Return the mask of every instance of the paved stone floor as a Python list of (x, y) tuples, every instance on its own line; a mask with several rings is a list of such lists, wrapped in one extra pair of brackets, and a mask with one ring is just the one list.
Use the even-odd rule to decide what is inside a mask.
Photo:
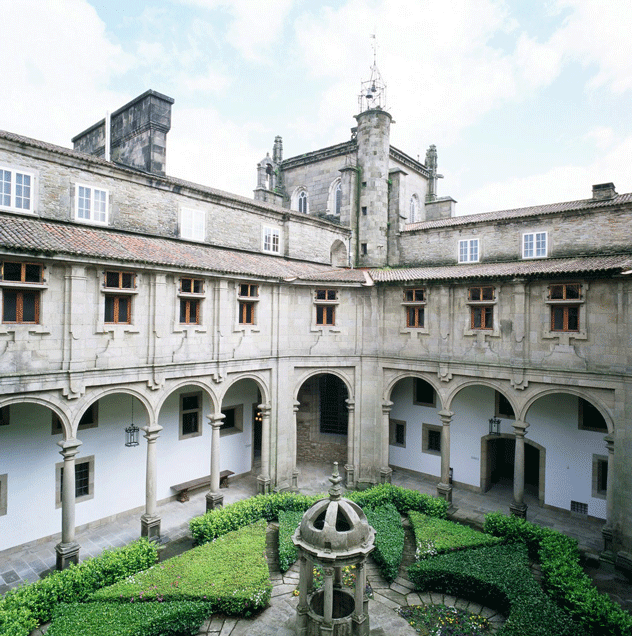
[[(59, 535), (49, 540), (30, 544), (0, 553), (0, 594), (21, 583), (34, 581), (52, 571), (55, 565), (54, 545), (60, 541)], [(529, 506), (527, 516), (530, 521), (556, 529), (578, 539), (583, 553), (596, 556), (602, 547), (601, 531), (603, 521), (579, 517), (563, 511), (554, 511), (539, 507), (535, 497), (526, 494), (526, 502)], [(125, 545), (140, 535), (140, 513), (122, 515), (106, 523), (96, 523), (77, 531), (76, 539), (81, 546), (81, 559), (100, 554), (103, 549)], [(165, 554), (169, 554), (172, 546), (178, 549), (190, 539), (188, 524), (190, 518), (205, 513), (205, 492), (193, 494), (188, 502), (171, 501), (159, 506), (158, 511), (161, 517), (162, 543), (165, 547)], [(453, 493), (453, 503), (456, 509), (451, 518), (474, 525), (481, 525), (486, 512), (498, 510), (508, 512), (512, 497), (511, 487), (498, 485), (482, 495), (455, 486)], [(627, 609), (632, 609), (632, 585), (620, 577), (597, 569), (593, 580)], [(328, 479), (331, 467), (318, 465), (301, 465), (299, 485), (302, 492), (310, 494), (325, 493), (330, 486)], [(248, 474), (232, 478), (227, 489), (223, 489), (225, 504), (249, 497), (256, 492), (256, 477)], [(435, 495), (436, 483), (413, 474), (395, 469), (392, 483)], [(291, 607), (292, 599), (282, 599), (276, 604), (281, 608), (286, 601)]]

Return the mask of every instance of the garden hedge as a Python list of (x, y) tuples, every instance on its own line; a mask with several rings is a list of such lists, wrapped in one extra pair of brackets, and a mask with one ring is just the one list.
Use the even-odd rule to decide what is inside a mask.
[(399, 568), (402, 560), (404, 544), (404, 529), (401, 522), (401, 515), (392, 503), (375, 508), (363, 508), (369, 523), (376, 531), (375, 548), (372, 555), (382, 574), (387, 581), (391, 582), (398, 576)]
[(292, 536), (301, 522), (304, 512), (302, 511), (280, 511), (278, 518), (279, 524), (278, 545), (278, 554), (279, 568), (282, 573), (287, 571), (291, 567), (298, 557), (298, 552), (292, 540)]
[(557, 531), (541, 527), (520, 518), (507, 516), (500, 513), (489, 513), (485, 520), (485, 530), (497, 536), (523, 541), (527, 546), (532, 557), (539, 560), (543, 577), (543, 585), (548, 594), (563, 608), (567, 610), (582, 627), (586, 633), (602, 636), (629, 636), (632, 632), (632, 615), (624, 610), (606, 595), (598, 592), (580, 565), (577, 541)]
[(71, 565), (68, 569), (55, 572), (40, 580), (8, 591), (0, 601), (0, 636), (28, 636), (38, 625), (51, 619), (54, 610), (58, 603), (83, 601), (89, 597), (94, 591), (123, 579), (149, 567), (157, 562), (157, 546), (145, 539), (139, 540), (122, 548), (107, 550), (97, 557), (85, 560), (79, 565)]

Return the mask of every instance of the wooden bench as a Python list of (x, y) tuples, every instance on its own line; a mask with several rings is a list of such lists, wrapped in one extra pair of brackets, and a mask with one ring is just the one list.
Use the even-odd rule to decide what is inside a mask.
[[(196, 489), (205, 486), (210, 486), (211, 480), (211, 475), (191, 480), (170, 487), (177, 493), (177, 500), (181, 502), (185, 502), (189, 500), (188, 491)], [(229, 470), (220, 471), (220, 488), (228, 488), (228, 480), (230, 476), (234, 475), (234, 472)]]

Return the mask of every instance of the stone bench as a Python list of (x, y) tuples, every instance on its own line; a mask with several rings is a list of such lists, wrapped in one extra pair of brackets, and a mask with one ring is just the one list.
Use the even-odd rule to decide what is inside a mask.
[[(177, 494), (177, 500), (181, 502), (185, 502), (189, 500), (188, 491), (196, 489), (205, 486), (210, 486), (211, 480), (211, 475), (195, 479), (172, 486), (171, 487)], [(220, 488), (228, 488), (228, 480), (230, 476), (234, 475), (234, 472), (229, 470), (224, 470), (220, 472)]]

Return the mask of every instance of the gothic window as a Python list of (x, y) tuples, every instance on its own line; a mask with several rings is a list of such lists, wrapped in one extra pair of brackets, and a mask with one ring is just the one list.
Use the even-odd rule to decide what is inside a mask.
[(307, 192), (303, 190), (299, 193), (298, 198), (298, 211), (301, 213), (307, 214), (308, 208), (308, 201)]
[(416, 194), (413, 194), (410, 201), (409, 223), (415, 223), (420, 221), (420, 216), (419, 199)]
[(335, 194), (335, 201), (334, 212), (336, 216), (340, 216), (342, 203), (342, 187), (340, 182), (336, 185)]
[(327, 213), (331, 215), (340, 216), (342, 203), (342, 190), (341, 179), (337, 178), (330, 184), (327, 206)]

